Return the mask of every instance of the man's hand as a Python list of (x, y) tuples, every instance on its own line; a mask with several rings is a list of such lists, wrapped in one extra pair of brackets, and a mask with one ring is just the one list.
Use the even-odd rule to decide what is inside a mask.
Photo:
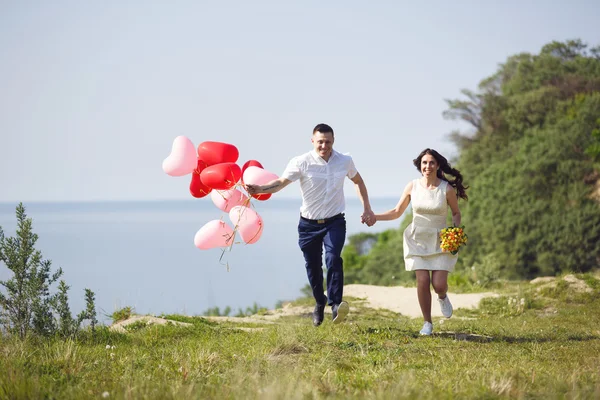
[(361, 216), (361, 223), (366, 223), (369, 227), (373, 226), (376, 222), (375, 214), (374, 214), (372, 210), (365, 210)]
[(255, 195), (260, 193), (261, 186), (260, 185), (250, 184), (246, 184), (245, 187), (246, 191), (251, 195)]

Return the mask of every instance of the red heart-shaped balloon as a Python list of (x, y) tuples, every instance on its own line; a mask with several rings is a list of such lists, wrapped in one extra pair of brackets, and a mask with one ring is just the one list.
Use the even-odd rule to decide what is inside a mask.
[(200, 176), (201, 172), (207, 167), (206, 163), (202, 160), (198, 158), (197, 167), (193, 172), (191, 182), (189, 187), (191, 195), (196, 198), (200, 198), (204, 197), (209, 194), (212, 190), (212, 188), (205, 185), (201, 182)]
[(227, 190), (233, 187), (241, 179), (241, 170), (239, 166), (231, 161), (226, 163), (221, 163), (209, 166), (202, 171), (200, 175), (200, 178), (203, 184), (214, 189), (223, 190)]
[(227, 143), (207, 141), (199, 144), (197, 153), (199, 157), (206, 162), (208, 166), (223, 163), (236, 163), (239, 157), (239, 152), (236, 146)]
[(256, 199), (260, 201), (265, 201), (271, 198), (272, 194), (268, 193), (270, 194), (252, 194), (251, 196)]

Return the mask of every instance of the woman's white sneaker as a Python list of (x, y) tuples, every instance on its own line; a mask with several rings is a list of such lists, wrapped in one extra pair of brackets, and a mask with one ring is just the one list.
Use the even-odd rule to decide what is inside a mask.
[(453, 312), (453, 308), (447, 295), (442, 299), (438, 298), (438, 302), (439, 302), (442, 314), (444, 317), (449, 318), (452, 316)]
[(432, 335), (433, 330), (433, 326), (431, 322), (425, 322), (421, 330), (420, 331), (420, 335)]

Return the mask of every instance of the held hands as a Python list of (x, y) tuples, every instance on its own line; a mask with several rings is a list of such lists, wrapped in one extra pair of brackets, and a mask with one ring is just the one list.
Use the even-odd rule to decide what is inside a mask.
[(376, 219), (375, 215), (372, 210), (369, 210), (364, 212), (361, 216), (361, 223), (365, 223), (370, 227), (372, 226), (376, 223)]

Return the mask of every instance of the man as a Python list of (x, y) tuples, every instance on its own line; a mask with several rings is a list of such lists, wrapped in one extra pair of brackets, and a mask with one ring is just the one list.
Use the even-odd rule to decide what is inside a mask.
[[(316, 303), (313, 315), (313, 326), (319, 326), (323, 322), (325, 305), (329, 304), (332, 308), (333, 324), (343, 322), (349, 311), (348, 303), (342, 301), (343, 289), (343, 263), (341, 252), (345, 242), (346, 232), (344, 186), (344, 178), (347, 177), (354, 182), (358, 195), (364, 207), (361, 222), (369, 224), (374, 223), (375, 218), (370, 205), (366, 187), (350, 156), (341, 154), (333, 149), (334, 137), (333, 129), (325, 124), (319, 124), (314, 128), (311, 140), (314, 150), (294, 158), (290, 161), (281, 177), (264, 185), (245, 185), (249, 194), (276, 193), (294, 181), (300, 180), (302, 200), (298, 230), (299, 234), (299, 245), (305, 259), (308, 278)], [(324, 246), (327, 269), (327, 297), (323, 292), (323, 279), (322, 260)]]

